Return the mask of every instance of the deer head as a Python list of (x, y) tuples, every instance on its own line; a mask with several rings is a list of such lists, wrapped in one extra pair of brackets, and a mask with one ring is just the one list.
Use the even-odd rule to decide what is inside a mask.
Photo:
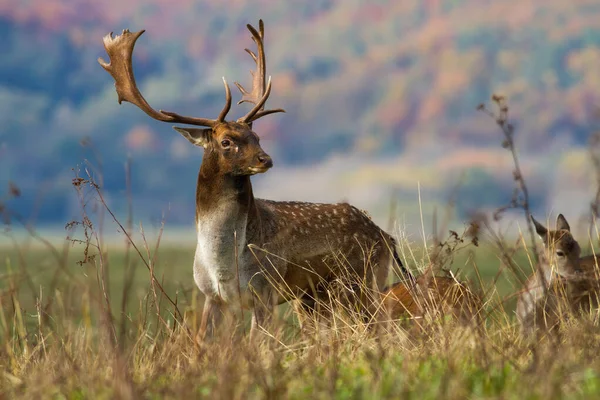
[(580, 263), (580, 256), (581, 250), (579, 244), (573, 237), (570, 231), (570, 227), (565, 217), (560, 213), (557, 218), (556, 226), (556, 230), (550, 231), (536, 220), (533, 216), (530, 216), (537, 233), (543, 241), (549, 267), (553, 267), (560, 276), (568, 277), (581, 272)]
[(97, 59), (100, 64), (114, 78), (119, 104), (124, 100), (135, 105), (151, 117), (159, 121), (201, 126), (206, 128), (173, 127), (190, 142), (205, 149), (205, 160), (207, 154), (215, 163), (220, 173), (238, 176), (243, 175), (251, 175), (267, 171), (273, 164), (270, 156), (261, 148), (258, 135), (252, 131), (252, 123), (265, 115), (285, 111), (281, 109), (263, 109), (271, 90), (271, 79), (265, 84), (266, 71), (264, 47), (264, 24), (260, 19), (258, 31), (249, 24), (247, 26), (258, 49), (258, 54), (246, 49), (256, 63), (256, 71), (251, 71), (253, 78), (252, 90), (248, 92), (239, 83), (235, 82), (243, 97), (238, 103), (247, 102), (254, 104), (253, 108), (245, 115), (235, 121), (226, 121), (225, 119), (231, 107), (232, 99), (229, 86), (223, 77), (226, 99), (224, 107), (216, 119), (212, 119), (182, 116), (176, 113), (153, 109), (143, 97), (136, 85), (132, 64), (132, 53), (137, 40), (145, 30), (133, 33), (125, 29), (121, 35), (113, 36), (112, 32), (103, 38), (104, 46), (110, 58), (110, 63), (105, 62), (102, 58)]

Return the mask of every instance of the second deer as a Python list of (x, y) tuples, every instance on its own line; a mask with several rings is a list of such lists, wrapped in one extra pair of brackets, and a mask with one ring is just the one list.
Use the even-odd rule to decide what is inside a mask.
[(416, 279), (415, 284), (408, 284), (404, 282), (395, 283), (385, 290), (383, 294), (384, 308), (390, 318), (395, 320), (403, 318), (420, 319), (427, 315), (451, 315), (463, 324), (479, 324), (481, 320), (481, 314), (483, 307), (483, 299), (466, 283), (449, 276), (436, 276), (430, 273), (425, 273)]
[(579, 245), (572, 235), (569, 224), (563, 215), (559, 213), (556, 223), (556, 230), (549, 230), (531, 216), (532, 221), (538, 234), (543, 242), (543, 249), (539, 250), (540, 259), (538, 271), (526, 281), (525, 286), (518, 299), (516, 312), (522, 333), (528, 336), (539, 329), (544, 331), (556, 328), (565, 317), (583, 311), (587, 311), (598, 306), (599, 281), (596, 275), (598, 259), (594, 256), (580, 257), (581, 250)]

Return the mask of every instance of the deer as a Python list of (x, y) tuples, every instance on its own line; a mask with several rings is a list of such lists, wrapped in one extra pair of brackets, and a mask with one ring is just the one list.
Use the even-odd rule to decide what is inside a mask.
[(477, 233), (479, 228), (477, 223), (472, 222), (461, 236), (450, 229), (448, 240), (442, 241), (436, 233), (433, 241), (435, 245), (428, 254), (428, 264), (421, 274), (410, 284), (404, 281), (396, 282), (384, 290), (383, 297), (383, 308), (390, 319), (411, 320), (419, 324), (426, 317), (428, 321), (439, 316), (451, 316), (462, 325), (470, 325), (479, 326), (483, 322), (482, 313), (484, 302), (481, 292), (472, 288), (468, 281), (460, 281), (446, 268), (451, 265), (455, 254), (461, 243), (465, 243), (465, 238), (470, 238), (470, 244), (478, 245)]
[(587, 311), (598, 306), (599, 283), (596, 272), (599, 258), (593, 255), (581, 257), (581, 249), (578, 243), (571, 234), (570, 226), (563, 214), (559, 214), (556, 221), (556, 230), (549, 230), (531, 215), (530, 219), (534, 225), (536, 232), (543, 242), (543, 248), (538, 251), (540, 260), (537, 273), (527, 279), (517, 301), (516, 315), (521, 328), (521, 333), (528, 336), (535, 332), (539, 333), (538, 328), (544, 331), (550, 331), (556, 329), (564, 317), (571, 315), (575, 312)]
[(473, 323), (477, 325), (482, 322), (480, 312), (483, 308), (483, 299), (466, 282), (462, 282), (453, 277), (447, 276), (435, 276), (430, 273), (426, 272), (416, 278), (414, 284), (403, 281), (397, 282), (384, 289), (382, 297), (384, 308), (391, 320), (404, 318), (413, 319), (422, 318), (429, 313), (434, 315), (438, 313), (451, 315), (463, 324)]
[(194, 281), (205, 297), (200, 326), (195, 340), (201, 341), (213, 337), (222, 322), (224, 314), (236, 307), (252, 312), (250, 338), (255, 337), (261, 329), (267, 330), (275, 306), (297, 298), (309, 307), (318, 295), (314, 288), (321, 282), (330, 283), (344, 276), (352, 278), (350, 283), (361, 290), (350, 290), (350, 301), (366, 311), (377, 307), (377, 297), (369, 294), (369, 290), (379, 293), (384, 286), (390, 269), (397, 266), (408, 279), (414, 279), (398, 256), (395, 239), (374, 223), (368, 215), (348, 203), (332, 204), (267, 200), (254, 197), (251, 176), (266, 172), (273, 167), (273, 160), (260, 146), (260, 137), (253, 129), (253, 123), (264, 116), (284, 112), (282, 108), (266, 109), (265, 105), (271, 91), (271, 77), (266, 80), (266, 59), (264, 47), (264, 23), (260, 20), (258, 29), (248, 24), (248, 29), (257, 47), (257, 52), (245, 49), (255, 62), (256, 70), (252, 72), (252, 87), (247, 91), (239, 82), (234, 82), (241, 93), (239, 104), (246, 102), (253, 105), (249, 112), (236, 120), (225, 120), (232, 104), (231, 90), (224, 77), (225, 104), (216, 119), (186, 116), (152, 108), (137, 88), (132, 63), (134, 45), (144, 31), (132, 32), (126, 29), (117, 37), (111, 32), (102, 39), (110, 61), (99, 58), (98, 62), (114, 79), (119, 105), (124, 101), (134, 104), (154, 120), (191, 126), (173, 128), (192, 144), (204, 149), (197, 179), (195, 221), (197, 237), (193, 268)]
[[(484, 300), (479, 292), (473, 289), (467, 281), (460, 281), (448, 271), (439, 267), (448, 260), (434, 254), (430, 261), (430, 265), (418, 276), (412, 275), (410, 280), (404, 279), (391, 284), (382, 290), (379, 311), (382, 315), (379, 321), (383, 320), (387, 322), (398, 321), (412, 321), (423, 327), (420, 321), (427, 317), (445, 316), (450, 315), (462, 325), (472, 325), (479, 328), (483, 322), (482, 312), (484, 305)], [(331, 305), (327, 302), (319, 305), (317, 299), (311, 305), (304, 304), (304, 308), (297, 310), (299, 314), (304, 314), (306, 318), (300, 321), (301, 328), (304, 321), (314, 321), (320, 316), (314, 312), (316, 308), (325, 308), (325, 314), (330, 314)], [(319, 287), (320, 299), (327, 299), (327, 288)], [(442, 270), (445, 274), (435, 273), (436, 270)]]

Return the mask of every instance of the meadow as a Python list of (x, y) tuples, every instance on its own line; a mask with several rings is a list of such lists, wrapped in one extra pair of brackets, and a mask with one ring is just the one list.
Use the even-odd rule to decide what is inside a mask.
[[(290, 304), (279, 306), (272, 329), (261, 332), (263, 340), (249, 340), (249, 313), (241, 315), (214, 340), (195, 342), (203, 300), (192, 279), (193, 248), (162, 241), (163, 226), (151, 237), (129, 217), (121, 222), (105, 201), (101, 186), (90, 176), (72, 179), (81, 203), (81, 219), (67, 223), (65, 239), (46, 237), (5, 207), (0, 208), (6, 224), (3, 235), (6, 240), (0, 250), (0, 398), (96, 399), (177, 398), (246, 399), (467, 398), (588, 398), (600, 396), (600, 338), (595, 311), (576, 319), (564, 319), (560, 329), (531, 341), (521, 335), (514, 314), (516, 297), (524, 278), (532, 273), (535, 263), (531, 230), (509, 237), (494, 229), (489, 216), (476, 214), (461, 233), (447, 229), (443, 219), (423, 237), (409, 237), (397, 228), (400, 257), (416, 275), (435, 265), (436, 275), (449, 274), (467, 282), (485, 300), (479, 314), (483, 323), (460, 323), (449, 315), (433, 313), (417, 318), (401, 318), (373, 327), (357, 316), (332, 305), (333, 314), (326, 329), (303, 329)], [(494, 213), (497, 220), (509, 207), (529, 214), (525, 178), (521, 173), (503, 98), (495, 97), (500, 114), (491, 113), (505, 137), (503, 147), (514, 156), (515, 195), (511, 203)], [(591, 224), (587, 237), (577, 234), (585, 255), (597, 247), (598, 235)], [(10, 226), (24, 226), (27, 237), (16, 237)], [(19, 198), (19, 189), (12, 183), (5, 197)], [(449, 202), (446, 215), (453, 213)], [(117, 231), (117, 236), (104, 234)]]
[[(532, 346), (519, 335), (514, 316), (514, 295), (522, 277), (531, 273), (530, 255), (521, 247), (522, 240), (506, 241), (501, 249), (483, 234), (477, 246), (467, 240), (454, 247), (449, 267), (485, 295), (485, 325), (481, 332), (442, 316), (422, 323), (418, 329), (406, 321), (396, 321), (375, 333), (357, 318), (335, 317), (334, 329), (324, 334), (302, 332), (290, 306), (280, 306), (276, 328), (268, 342), (250, 342), (247, 337), (248, 315), (236, 332), (229, 332), (214, 342), (197, 345), (192, 334), (197, 329), (202, 300), (190, 274), (194, 249), (133, 240), (140, 252), (130, 245), (103, 244), (98, 232), (88, 225), (88, 240), (50, 243), (32, 233), (32, 238), (2, 248), (2, 264), (0, 308), (0, 395), (4, 398), (226, 398), (331, 398), (342, 399), (365, 398), (586, 398), (600, 394), (599, 364), (596, 356), (600, 341), (593, 317), (565, 325), (559, 337), (550, 337)], [(432, 253), (419, 243), (406, 240), (401, 243), (402, 256), (413, 271), (425, 268)], [(521, 271), (510, 270), (502, 258), (508, 253)], [(100, 243), (103, 250), (100, 254), (93, 246)]]
[[(375, 335), (357, 320), (345, 320), (325, 337), (301, 333), (290, 306), (281, 306), (276, 341), (257, 344), (242, 336), (227, 335), (214, 343), (196, 346), (191, 333), (196, 327), (202, 300), (191, 278), (192, 249), (148, 245), (148, 254), (137, 255), (132, 247), (108, 245), (101, 256), (91, 248), (86, 254), (84, 243), (49, 247), (34, 240), (2, 248), (3, 273), (1, 278), (0, 339), (1, 395), (6, 398), (332, 398), (344, 399), (359, 398), (586, 398), (600, 393), (596, 351), (600, 343), (592, 318), (567, 326), (561, 339), (549, 340), (530, 347), (518, 334), (511, 297), (519, 285), (517, 276), (503, 267), (498, 249), (488, 244), (469, 245), (456, 253), (452, 267), (486, 293), (486, 325), (483, 332), (456, 325), (450, 318), (440, 318), (424, 324), (422, 330), (412, 329), (400, 320)], [(415, 256), (408, 263), (413, 270), (426, 264), (426, 255), (417, 244), (408, 242), (404, 252)], [(529, 274), (526, 254), (521, 250), (513, 259)], [(162, 290), (151, 279), (148, 262)]]
[[(327, 399), (600, 398), (598, 310), (561, 321), (560, 329), (533, 339), (522, 336), (514, 312), (523, 281), (535, 270), (539, 242), (530, 225), (530, 214), (552, 226), (555, 214), (566, 213), (585, 254), (600, 251), (600, 238), (596, 222), (600, 212), (600, 133), (593, 134), (600, 72), (600, 4), (597, 0), (484, 2), (473, 0), (440, 1), (270, 2), (235, 1), (169, 2), (158, 0), (89, 3), (60, 0), (31, 0), (0, 7), (0, 28), (5, 46), (0, 72), (0, 399)], [(269, 65), (276, 86), (271, 103), (287, 112), (255, 127), (277, 169), (253, 179), (257, 196), (278, 200), (337, 201), (344, 198), (380, 219), (392, 197), (387, 230), (398, 239), (400, 258), (416, 276), (432, 269), (438, 275), (465, 281), (484, 300), (477, 319), (464, 322), (434, 310), (422, 316), (404, 316), (373, 325), (333, 300), (329, 325), (307, 330), (291, 304), (278, 306), (275, 321), (256, 341), (249, 340), (250, 313), (237, 311), (215, 340), (195, 341), (205, 300), (193, 281), (193, 184), (201, 154), (131, 106), (117, 108), (114, 86), (95, 60), (104, 54), (101, 38), (111, 31), (147, 29), (135, 60), (139, 85), (157, 107), (216, 116), (223, 95), (220, 77), (247, 82), (251, 59), (241, 50), (250, 43), (243, 24), (267, 21)], [(499, 87), (511, 101), (511, 119), (519, 128), (518, 153), (505, 99), (493, 95), (494, 110), (475, 105)], [(165, 240), (174, 233), (172, 224), (187, 227), (185, 241)], [(169, 223), (140, 224), (167, 210)], [(420, 227), (422, 236), (409, 234), (402, 223)], [(75, 221), (63, 220), (74, 211), (80, 211)], [(43, 224), (61, 227), (49, 234)], [(395, 270), (388, 282), (401, 278)]]

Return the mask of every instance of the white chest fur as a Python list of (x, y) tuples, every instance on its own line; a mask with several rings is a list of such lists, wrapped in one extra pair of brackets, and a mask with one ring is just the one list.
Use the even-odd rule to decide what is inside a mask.
[(546, 289), (550, 287), (553, 279), (552, 273), (549, 268), (544, 268), (541, 272), (537, 271), (535, 276), (527, 285), (524, 292), (518, 302), (517, 307), (517, 314), (523, 317), (528, 314), (533, 313), (536, 309), (541, 301), (543, 301), (546, 293)]
[(244, 291), (248, 280), (238, 272), (244, 269), (240, 264), (246, 245), (246, 233), (247, 215), (242, 212), (241, 216), (237, 206), (221, 206), (207, 217), (199, 219), (197, 227), (197, 244), (194, 263), (194, 275), (195, 281), (201, 291), (207, 296), (218, 298), (227, 303), (239, 301), (239, 294)]

